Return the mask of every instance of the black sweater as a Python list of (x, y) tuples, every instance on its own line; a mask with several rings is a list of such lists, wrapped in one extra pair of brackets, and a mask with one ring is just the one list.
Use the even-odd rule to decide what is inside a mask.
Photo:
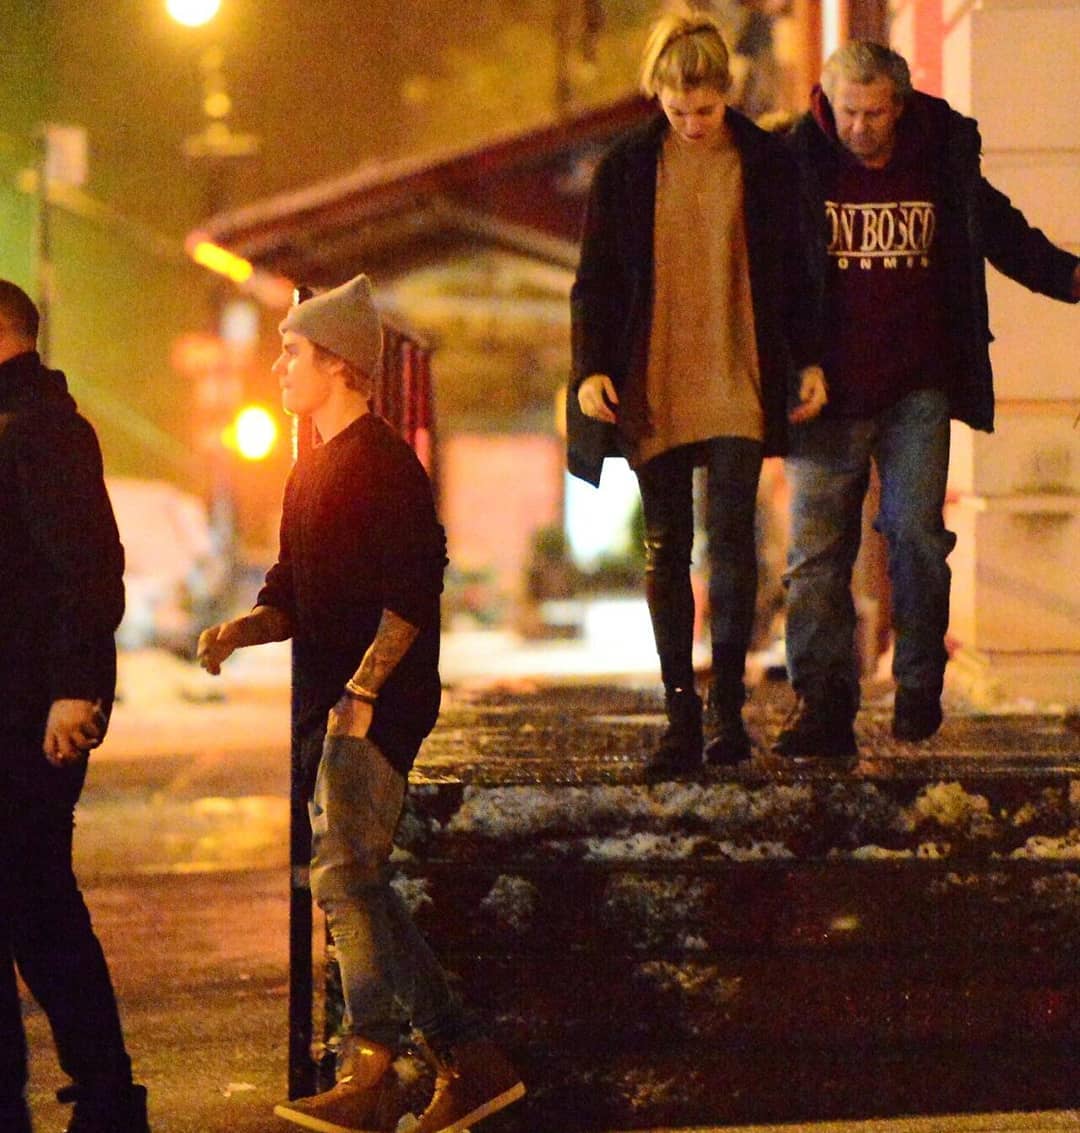
[(124, 612), (123, 551), (104, 481), (102, 459), (94, 429), (77, 412), (62, 373), (45, 368), (35, 352), (27, 352), (0, 364), (0, 595), (0, 731), (28, 733), (41, 731), (52, 700), (67, 698), (101, 700), (108, 711), (114, 695), (116, 664), (114, 634)]
[[(367, 413), (323, 445), (299, 458), (285, 489), (278, 561), (270, 570), (256, 602), (286, 611), (294, 628), (294, 726), (302, 732), (320, 727), (374, 638), (384, 610), (390, 610), (420, 630), (419, 635), (383, 685), (374, 712), (370, 735), (396, 769), (406, 775), (421, 743), (436, 721), (441, 695), (438, 667), (440, 624), (439, 602), (446, 559), (444, 530), (437, 519), (430, 482), (416, 455), (383, 418)], [(310, 780), (315, 768), (301, 769)]]

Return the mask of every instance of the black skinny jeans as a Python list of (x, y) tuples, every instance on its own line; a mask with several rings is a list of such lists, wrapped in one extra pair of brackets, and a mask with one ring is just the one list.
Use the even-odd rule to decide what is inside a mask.
[(106, 962), (72, 869), (73, 812), (86, 774), (86, 763), (57, 770), (46, 762), (37, 738), (8, 735), (0, 741), (0, 1101), (21, 1096), (27, 1081), (27, 1048), (16, 981), (16, 968), (50, 1023), (61, 1067), (82, 1089), (107, 1092), (131, 1082), (131, 1067), (123, 1039), (115, 995)]
[(690, 572), (694, 527), (692, 478), (695, 465), (706, 468), (706, 502), (705, 523), (708, 547), (710, 624), (714, 680), (731, 685), (740, 681), (753, 625), (757, 584), (757, 561), (754, 528), (763, 449), (760, 443), (739, 437), (722, 437), (662, 452), (637, 470), (645, 523), (646, 595), (666, 692), (695, 687), (692, 657), (694, 609)]

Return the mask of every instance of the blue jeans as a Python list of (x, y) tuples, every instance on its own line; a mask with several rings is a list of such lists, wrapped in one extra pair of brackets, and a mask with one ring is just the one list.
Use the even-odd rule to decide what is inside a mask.
[(811, 699), (831, 698), (836, 689), (847, 689), (853, 706), (858, 704), (858, 670), (854, 642), (856, 619), (851, 590), (852, 571), (860, 544), (862, 507), (869, 480), (870, 459), (876, 462), (881, 484), (881, 505), (874, 526), (887, 540), (895, 641), (893, 673), (899, 684), (940, 695), (947, 656), (944, 641), (949, 619), (950, 570), (946, 561), (956, 537), (944, 527), (943, 513), (949, 458), (950, 426), (947, 400), (943, 391), (927, 389), (915, 391), (872, 419), (819, 419), (793, 429), (793, 446), (785, 465), (792, 490), (792, 532), (788, 561), (786, 638), (789, 674), (796, 693)]
[(462, 1037), (466, 1025), (462, 1011), (450, 991), (442, 968), (416, 927), (403, 901), (391, 885), (389, 860), (405, 797), (406, 782), (370, 740), (350, 737), (326, 737), (309, 808), (312, 833), (311, 888), (314, 899), (326, 915), (340, 967), (348, 1028), (367, 1039), (393, 1048), (399, 1043), (404, 1023), (421, 1031), (431, 1044), (450, 1044)]
[(706, 470), (706, 528), (709, 569), (710, 628), (714, 677), (727, 682), (741, 681), (754, 618), (757, 586), (757, 558), (755, 540), (756, 499), (763, 452), (761, 443), (739, 437), (722, 437), (662, 452), (637, 470), (645, 525), (646, 593), (665, 689), (694, 688), (692, 660), (694, 609), (690, 572), (694, 527), (692, 478), (694, 467), (703, 464)]

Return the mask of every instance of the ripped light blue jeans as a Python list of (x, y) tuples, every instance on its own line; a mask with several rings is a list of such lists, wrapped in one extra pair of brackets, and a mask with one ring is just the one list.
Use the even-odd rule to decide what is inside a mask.
[(792, 449), (785, 466), (792, 490), (792, 531), (788, 562), (786, 639), (789, 675), (795, 691), (810, 699), (830, 696), (830, 689), (847, 688), (858, 705), (858, 672), (854, 646), (855, 612), (851, 591), (852, 572), (860, 544), (862, 505), (868, 487), (871, 458), (876, 462), (881, 483), (881, 505), (874, 526), (887, 540), (895, 635), (894, 676), (904, 686), (940, 695), (947, 656), (944, 641), (948, 625), (951, 572), (946, 561), (956, 537), (944, 527), (943, 514), (949, 458), (950, 424), (946, 394), (938, 389), (914, 391), (895, 405), (871, 419), (817, 419), (792, 430)]
[(311, 885), (313, 897), (327, 917), (340, 968), (348, 1029), (369, 1040), (395, 1049), (405, 1028), (418, 1028), (431, 1043), (452, 1043), (460, 1038), (466, 1026), (460, 1007), (448, 986), (445, 973), (416, 926), (404, 902), (390, 884), (390, 856), (405, 797), (406, 782), (370, 740), (344, 736), (326, 737), (309, 808), (312, 834)]

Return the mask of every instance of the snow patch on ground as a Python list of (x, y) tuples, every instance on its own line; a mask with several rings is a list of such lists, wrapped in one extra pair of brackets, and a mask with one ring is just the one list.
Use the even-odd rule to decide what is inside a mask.
[(677, 992), (696, 999), (707, 996), (710, 1003), (718, 1005), (731, 1003), (740, 995), (743, 981), (741, 977), (723, 977), (717, 965), (693, 964), (678, 964), (663, 960), (647, 961), (638, 966), (636, 975), (638, 979), (662, 992)]
[[(617, 923), (632, 924), (640, 934), (637, 945), (644, 948), (655, 946), (666, 937), (670, 939), (672, 931), (699, 922), (712, 890), (705, 879), (686, 876), (665, 877), (621, 875), (610, 878), (604, 901), (604, 914)], [(694, 951), (704, 951), (708, 945), (701, 937), (684, 931), (678, 934), (682, 948)]]
[(579, 834), (596, 838), (597, 832), (611, 829), (628, 838), (637, 826), (655, 831), (683, 825), (689, 815), (695, 827), (731, 834), (768, 821), (776, 828), (791, 830), (801, 828), (812, 814), (815, 796), (809, 784), (772, 784), (752, 790), (737, 784), (714, 785), (667, 783), (648, 790), (637, 786), (560, 787), (516, 786), (497, 788), (467, 788), (460, 806), (447, 825), (448, 832), (496, 839), (509, 838), (523, 839), (542, 835)]
[(1027, 840), (1023, 846), (1016, 849), (1011, 855), (1012, 859), (1050, 861), (1080, 861), (1080, 831), (1073, 829), (1063, 836), (1056, 837), (1040, 835), (1033, 836)]
[(680, 837), (675, 835), (655, 834), (640, 832), (625, 837), (607, 838), (588, 838), (585, 842), (587, 860), (613, 860), (640, 859), (665, 861), (684, 860), (695, 857), (708, 842), (704, 837)]
[(410, 915), (415, 915), (422, 907), (433, 905), (433, 900), (430, 894), (429, 881), (424, 878), (398, 876), (391, 881), (391, 885), (408, 909)]
[(888, 848), (873, 844), (867, 844), (859, 847), (852, 851), (851, 856), (854, 860), (863, 861), (876, 861), (913, 859), (916, 851), (909, 849), (900, 850)]
[(910, 849), (897, 850), (872, 844), (859, 847), (851, 852), (852, 859), (862, 861), (917, 860), (939, 861), (948, 857), (952, 847), (948, 843), (930, 842), (922, 842), (914, 850)]
[(519, 933), (527, 931), (531, 927), (539, 895), (536, 885), (527, 879), (519, 876), (499, 875), (480, 905), (493, 913), (498, 924)]
[(990, 810), (989, 801), (982, 795), (968, 793), (959, 782), (936, 782), (925, 787), (911, 806), (904, 811), (901, 818), (903, 828), (914, 832), (929, 824), (969, 838), (985, 838), (994, 836), (997, 824)]
[(1032, 887), (1034, 894), (1052, 908), (1067, 912), (1080, 919), (1080, 874), (1070, 871), (1035, 879)]

